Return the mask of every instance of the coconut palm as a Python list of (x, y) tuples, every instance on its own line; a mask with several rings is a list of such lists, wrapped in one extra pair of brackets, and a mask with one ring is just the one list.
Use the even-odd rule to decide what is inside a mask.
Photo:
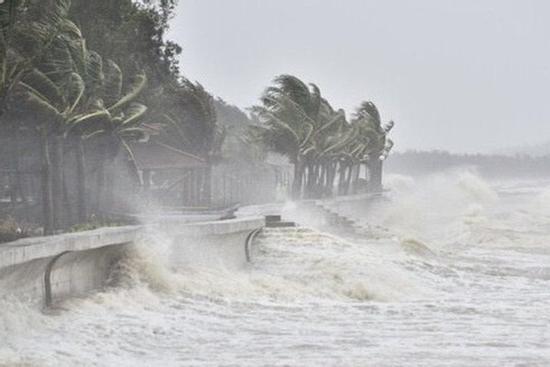
[[(100, 55), (87, 49), (84, 41), (78, 32), (60, 34), (53, 43), (44, 61), (27, 74), (20, 83), (29, 110), (36, 110), (41, 116), (39, 126), (42, 131), (46, 173), (50, 164), (50, 145), (54, 148), (54, 159), (52, 180), (54, 213), (60, 213), (64, 185), (63, 172), (63, 150), (68, 137), (76, 143), (78, 186), (78, 219), (83, 222), (87, 216), (85, 188), (85, 166), (83, 141), (92, 137), (102, 137), (102, 141), (107, 143), (101, 150), (103, 160), (112, 161), (122, 146), (130, 151), (126, 141), (140, 136), (140, 119), (146, 111), (145, 106), (133, 102), (147, 83), (145, 75), (137, 75), (134, 83), (123, 94), (122, 75), (119, 67), (113, 62), (108, 60), (104, 63)], [(56, 219), (54, 214), (54, 226), (61, 226)], [(45, 189), (50, 179), (45, 177)], [(104, 170), (99, 168), (101, 178)]]
[(347, 132), (349, 125), (345, 117), (345, 112), (342, 110), (335, 111), (326, 100), (322, 99), (321, 108), (314, 125), (314, 129), (309, 139), (306, 143), (306, 147), (303, 152), (307, 165), (307, 183), (306, 185), (308, 194), (316, 197), (328, 195), (331, 195), (337, 164), (337, 153), (350, 141), (351, 135)]
[(357, 125), (358, 130), (365, 149), (364, 150), (362, 160), (366, 163), (369, 175), (369, 190), (373, 192), (378, 192), (382, 191), (382, 169), (383, 163), (393, 146), (393, 142), (387, 136), (394, 126), (394, 122), (390, 121), (382, 126), (380, 114), (377, 108), (373, 102), (367, 101), (362, 103), (355, 112), (353, 123)]
[(22, 78), (33, 69), (35, 62), (44, 56), (58, 36), (62, 33), (80, 31), (67, 17), (70, 5), (70, 0), (51, 0), (38, 3), (24, 0), (7, 0), (0, 4), (0, 116), (5, 110), (13, 90)]
[(261, 99), (262, 105), (253, 107), (252, 111), (259, 117), (261, 124), (253, 128), (253, 134), (269, 148), (276, 152), (286, 156), (294, 166), (294, 179), (292, 193), (295, 198), (301, 195), (306, 168), (310, 170), (312, 179), (314, 170), (308, 157), (314, 150), (311, 143), (312, 134), (323, 125), (321, 119), (324, 104), (320, 90), (315, 84), (306, 84), (296, 77), (289, 75), (282, 75), (275, 78), (273, 86), (266, 89)]
[(167, 125), (167, 129), (166, 133), (163, 137), (169, 144), (187, 152), (194, 154), (206, 160), (214, 162), (220, 158), (225, 132), (223, 128), (218, 125), (214, 99), (210, 93), (199, 83), (194, 83), (182, 77), (179, 82), (171, 86), (167, 92), (173, 97), (172, 112), (163, 111), (162, 115)]
[[(20, 104), (22, 98), (27, 100), (29, 81), (34, 80), (35, 87), (51, 90), (51, 85), (43, 84), (43, 79), (38, 71), (37, 66), (43, 64), (66, 37), (80, 36), (80, 31), (67, 17), (70, 2), (66, 0), (51, 0), (39, 3), (21, 0), (12, 0), (0, 4), (0, 16), (2, 27), (0, 34), (0, 116), (8, 107)], [(43, 196), (43, 206), (45, 222), (44, 228), (46, 233), (52, 233), (53, 224), (52, 190), (48, 136), (50, 127), (53, 121), (46, 121), (39, 128), (43, 137)]]
[(169, 145), (202, 158), (207, 164), (202, 182), (202, 198), (205, 204), (209, 205), (211, 200), (212, 174), (213, 166), (221, 160), (223, 147), (227, 132), (225, 127), (219, 125), (213, 97), (200, 83), (194, 83), (182, 77), (178, 83), (170, 86), (168, 92), (172, 101), (172, 112), (159, 112), (167, 126), (159, 138)]
[[(142, 73), (134, 76), (133, 81), (129, 86), (123, 89), (122, 80), (122, 73), (119, 67), (112, 61), (108, 61), (104, 66), (104, 74), (103, 83), (91, 100), (85, 111), (75, 116), (68, 122), (70, 127), (69, 134), (75, 135), (79, 146), (78, 152), (83, 152), (82, 142), (88, 140), (95, 146), (100, 155), (96, 169), (97, 175), (97, 192), (95, 201), (99, 205), (103, 196), (105, 187), (105, 181), (111, 182), (114, 174), (112, 164), (122, 150), (128, 156), (132, 171), (137, 179), (139, 178), (133, 154), (129, 142), (141, 139), (148, 129), (143, 125), (143, 118), (147, 110), (147, 106), (135, 101), (147, 84), (147, 76)], [(110, 203), (112, 198), (112, 185), (109, 185), (104, 202)], [(81, 175), (78, 182), (81, 189), (86, 180)], [(78, 153), (78, 161), (83, 162), (82, 154)], [(84, 173), (86, 169), (82, 168), (77, 171)], [(82, 209), (80, 214), (85, 215), (86, 210)]]

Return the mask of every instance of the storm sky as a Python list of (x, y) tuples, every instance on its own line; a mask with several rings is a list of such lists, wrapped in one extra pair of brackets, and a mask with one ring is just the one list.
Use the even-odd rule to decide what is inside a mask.
[(214, 94), (240, 107), (252, 106), (276, 74), (289, 73), (319, 85), (324, 95), (335, 108), (344, 108), (349, 113), (363, 100), (372, 100), (380, 109), (384, 120), (395, 119), (396, 125), (393, 134), (397, 150), (416, 149), (443, 149), (459, 152), (489, 152), (510, 146), (539, 143), (550, 140), (550, 54), (550, 0), (226, 0), (181, 0), (168, 37), (180, 43), (184, 50), (181, 58), (182, 70), (188, 78), (199, 81)]

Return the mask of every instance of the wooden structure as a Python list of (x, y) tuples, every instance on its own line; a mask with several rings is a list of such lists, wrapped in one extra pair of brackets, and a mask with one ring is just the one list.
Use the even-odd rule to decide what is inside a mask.
[(156, 205), (163, 207), (210, 207), (209, 174), (209, 166), (204, 159), (172, 147), (158, 142), (148, 142), (131, 144), (131, 148), (142, 186), (142, 198)]

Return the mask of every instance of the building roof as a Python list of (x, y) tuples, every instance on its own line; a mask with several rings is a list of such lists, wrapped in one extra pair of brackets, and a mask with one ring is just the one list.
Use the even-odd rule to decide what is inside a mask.
[(130, 147), (134, 156), (137, 167), (141, 170), (156, 170), (179, 169), (202, 167), (206, 166), (207, 163), (204, 159), (162, 143), (149, 141), (145, 143), (131, 143)]

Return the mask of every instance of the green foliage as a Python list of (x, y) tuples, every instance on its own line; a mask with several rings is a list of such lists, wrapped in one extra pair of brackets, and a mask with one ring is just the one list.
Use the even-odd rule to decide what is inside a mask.
[(218, 124), (217, 112), (215, 106), (214, 99), (200, 83), (194, 83), (182, 77), (177, 83), (171, 83), (170, 91), (166, 93), (166, 97), (169, 102), (167, 110), (158, 112), (162, 117), (165, 124), (165, 131), (159, 138), (168, 144), (211, 161), (219, 160), (226, 135), (226, 128)]
[(341, 144), (346, 144), (348, 139), (346, 132), (350, 127), (342, 110), (335, 111), (321, 95), (320, 89), (314, 84), (307, 85), (296, 77), (288, 75), (282, 75), (274, 79), (274, 86), (267, 88), (261, 99), (262, 105), (253, 107), (252, 111), (259, 116), (261, 124), (252, 128), (252, 135), (255, 136), (269, 148), (277, 153), (285, 155), (293, 162), (303, 159), (315, 160), (333, 154)]
[(59, 38), (60, 34), (64, 33), (69, 34), (78, 30), (67, 17), (70, 1), (66, 0), (53, 0), (46, 2), (35, 3), (30, 1), (20, 0), (7, 0), (0, 5), (0, 116), (9, 105), (9, 101), (13, 96), (13, 90), (29, 71), (33, 70), (33, 64), (45, 56), (45, 54)]
[(106, 219), (96, 218), (98, 217), (93, 217), (87, 222), (83, 223), (79, 223), (70, 227), (67, 231), (71, 233), (78, 232), (88, 231), (105, 227), (116, 227), (129, 225), (133, 223), (130, 223)]
[[(299, 194), (306, 168), (308, 189), (317, 190), (319, 194), (332, 190), (333, 175), (336, 165), (340, 166), (341, 177), (340, 181), (349, 184), (353, 167), (369, 161), (385, 159), (394, 143), (386, 137), (393, 126), (393, 121), (382, 127), (379, 110), (372, 102), (364, 102), (357, 110), (351, 123), (347, 122), (344, 110), (334, 110), (327, 100), (322, 97), (320, 89), (314, 84), (306, 84), (294, 76), (282, 75), (275, 78), (273, 86), (267, 88), (261, 98), (261, 105), (252, 107), (252, 112), (259, 117), (260, 123), (250, 128), (250, 136), (272, 151), (286, 156), (296, 166), (294, 188), (295, 194)], [(356, 168), (355, 173), (357, 177), (360, 169)], [(346, 179), (346, 172), (350, 172)]]
[(215, 110), (217, 115), (218, 125), (225, 130), (226, 136), (221, 155), (225, 158), (232, 160), (237, 160), (244, 161), (250, 165), (264, 160), (266, 151), (262, 145), (254, 143), (248, 133), (249, 129), (258, 122), (254, 119), (254, 115), (250, 116), (236, 106), (229, 104), (220, 98), (214, 101)]
[(131, 75), (141, 70), (145, 71), (149, 78), (152, 86), (156, 87), (166, 80), (171, 80), (180, 72), (177, 57), (181, 52), (181, 46), (164, 39), (168, 24), (176, 5), (176, 0), (150, 0), (141, 2), (129, 0), (73, 0), (70, 16), (81, 29), (87, 40), (89, 46), (105, 57), (114, 61), (120, 66), (124, 73)]
[(0, 243), (14, 241), (23, 238), (31, 236), (31, 228), (27, 225), (23, 223), (18, 223), (15, 219), (11, 217), (7, 217), (6, 219), (0, 220)]
[(380, 114), (374, 103), (370, 102), (362, 102), (355, 112), (353, 121), (352, 122), (357, 128), (359, 132), (359, 138), (362, 140), (365, 147), (364, 153), (367, 157), (367, 159), (385, 159), (389, 153), (393, 146), (393, 141), (387, 138), (388, 133), (392, 130), (394, 123), (393, 121), (389, 121), (386, 125), (382, 126)]

